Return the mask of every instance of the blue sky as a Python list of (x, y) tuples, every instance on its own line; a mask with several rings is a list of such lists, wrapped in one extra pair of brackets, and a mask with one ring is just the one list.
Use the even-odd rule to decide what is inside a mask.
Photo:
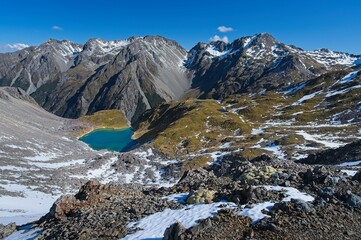
[[(317, 49), (324, 47), (339, 51), (344, 51), (356, 54), (361, 54), (361, 0), (355, 0), (311, 0), (294, 1), (288, 0), (257, 0), (239, 1), (218, 0), (198, 1), (194, 0), (172, 1), (159, 1), (155, 0), (141, 1), (120, 1), (110, 0), (94, 1), (90, 0), (84, 1), (71, 0), (51, 1), (30, 0), (24, 1), (5, 1), (1, 2), (0, 27), (0, 51), (6, 51), (19, 47), (14, 43), (21, 43), (29, 45), (37, 45), (51, 38), (66, 39), (83, 44), (87, 39), (95, 37), (109, 40), (126, 38), (130, 36), (161, 35), (175, 40), (188, 50), (199, 41), (207, 42), (217, 34), (221, 39), (227, 36), (229, 41), (244, 36), (267, 31), (280, 41), (288, 44), (292, 44), (308, 50)], [(217, 29), (220, 25), (228, 28), (223, 28)]]

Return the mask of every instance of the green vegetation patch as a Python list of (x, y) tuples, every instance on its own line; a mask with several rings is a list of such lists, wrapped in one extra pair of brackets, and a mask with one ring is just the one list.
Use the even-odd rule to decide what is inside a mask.
[(155, 148), (171, 157), (183, 156), (191, 152), (195, 152), (203, 149), (221, 145), (222, 141), (229, 136), (233, 136), (237, 131), (237, 134), (248, 134), (252, 131), (250, 125), (242, 121), (238, 115), (224, 110), (220, 104), (213, 100), (199, 100), (191, 99), (186, 101), (167, 103), (163, 105), (142, 117), (143, 121), (138, 124), (135, 136), (139, 141), (147, 141), (152, 140), (152, 144)]
[(86, 127), (80, 131), (79, 131), (78, 135), (81, 136), (92, 131), (96, 129), (105, 128), (114, 129), (118, 129), (129, 128), (130, 126), (129, 122), (122, 111), (118, 110), (103, 110), (95, 113), (91, 115), (80, 117), (78, 120), (84, 123), (85, 123)]

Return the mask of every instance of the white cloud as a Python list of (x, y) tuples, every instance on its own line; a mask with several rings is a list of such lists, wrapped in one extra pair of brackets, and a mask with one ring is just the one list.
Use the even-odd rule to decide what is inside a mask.
[(220, 25), (217, 29), (218, 31), (223, 33), (227, 32), (231, 32), (235, 30), (231, 27), (221, 26)]
[(214, 36), (209, 39), (211, 42), (214, 41), (224, 41), (222, 42), (228, 43), (229, 41), (229, 40), (227, 36), (221, 37), (217, 35)]
[(10, 44), (0, 45), (0, 53), (11, 52), (17, 51), (27, 47), (29, 47), (29, 45), (22, 43), (13, 43), (15, 44)]
[(58, 30), (59, 31), (63, 30), (63, 28), (59, 26), (56, 25), (52, 26), (53, 31), (54, 30)]
[(7, 48), (9, 48), (11, 50), (16, 50), (14, 51), (18, 50), (22, 50), (21, 49), (29, 47), (29, 45), (22, 43), (16, 43), (12, 44), (8, 44), (4, 47)]

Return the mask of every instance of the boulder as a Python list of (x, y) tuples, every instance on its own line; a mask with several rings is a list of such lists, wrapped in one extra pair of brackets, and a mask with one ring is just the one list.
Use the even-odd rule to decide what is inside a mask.
[(359, 208), (361, 208), (361, 197), (357, 195), (351, 193), (351, 194), (348, 195), (346, 199), (346, 203), (352, 207)]
[(355, 180), (361, 182), (361, 170), (360, 170), (353, 176), (352, 180)]
[(167, 228), (164, 233), (163, 239), (166, 240), (178, 240), (183, 239), (181, 235), (186, 231), (186, 230), (182, 224), (178, 222), (176, 222)]
[(241, 180), (248, 181), (252, 181), (257, 183), (263, 180), (267, 180), (268, 179), (274, 174), (278, 172), (278, 170), (270, 166), (264, 166), (262, 167), (252, 167), (244, 172), (240, 177)]
[(326, 200), (328, 199), (332, 199), (334, 197), (335, 193), (336, 193), (334, 188), (328, 187), (321, 189), (318, 191), (318, 195), (324, 199)]
[(215, 191), (208, 190), (204, 189), (199, 189), (199, 190), (192, 192), (191, 192), (186, 201), (188, 205), (189, 204), (208, 203), (212, 203), (215, 193)]

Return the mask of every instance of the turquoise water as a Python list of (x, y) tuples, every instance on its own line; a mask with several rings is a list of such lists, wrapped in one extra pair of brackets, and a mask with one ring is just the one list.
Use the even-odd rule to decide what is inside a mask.
[(130, 149), (131, 147), (135, 146), (137, 142), (131, 139), (134, 132), (131, 128), (126, 129), (117, 130), (111, 129), (101, 129), (93, 131), (86, 135), (80, 138), (80, 140), (88, 144), (92, 148), (96, 150), (100, 150), (105, 149), (113, 151), (123, 152)]

